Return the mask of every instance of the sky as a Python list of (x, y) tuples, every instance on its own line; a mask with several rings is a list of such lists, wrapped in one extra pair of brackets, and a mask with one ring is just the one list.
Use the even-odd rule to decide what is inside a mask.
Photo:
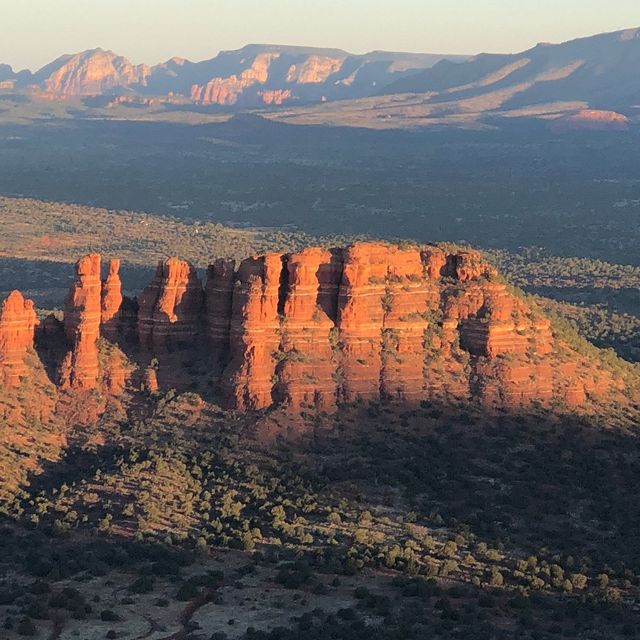
[(528, 48), (539, 42), (559, 42), (576, 37), (640, 26), (640, 0), (443, 0), (0, 0), (0, 63), (11, 64), (15, 69), (30, 68), (34, 70), (60, 55), (97, 47), (111, 49), (137, 63), (154, 64), (174, 56), (198, 60), (211, 58), (220, 50), (237, 49), (248, 43), (286, 44), (342, 48), (357, 54), (376, 49), (441, 53), (517, 52)]

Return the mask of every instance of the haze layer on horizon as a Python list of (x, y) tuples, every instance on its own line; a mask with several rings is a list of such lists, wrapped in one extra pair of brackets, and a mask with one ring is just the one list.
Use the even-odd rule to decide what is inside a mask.
[(155, 63), (177, 56), (198, 60), (212, 58), (219, 50), (236, 49), (248, 43), (270, 43), (341, 48), (356, 53), (377, 50), (472, 54), (483, 52), (514, 52), (526, 49), (540, 41), (559, 42), (577, 37), (638, 26), (640, 22), (637, 0), (614, 0), (605, 4), (598, 0), (488, 0), (316, 0), (312, 3), (302, 0), (127, 0), (110, 0), (98, 3), (85, 0), (2, 0), (3, 35), (0, 41), (0, 63), (9, 63), (16, 69), (29, 68), (34, 70), (63, 54), (98, 47), (111, 49), (135, 62)]

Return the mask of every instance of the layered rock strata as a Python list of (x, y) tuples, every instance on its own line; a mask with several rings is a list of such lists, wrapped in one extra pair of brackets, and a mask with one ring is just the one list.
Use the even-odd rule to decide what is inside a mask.
[(339, 362), (336, 351), (336, 331), (338, 291), (342, 274), (342, 251), (312, 248), (288, 257), (286, 261), (284, 302), (276, 370), (277, 382), (273, 399), (293, 407), (313, 406), (328, 411), (335, 408), (338, 397), (338, 370)]
[[(379, 243), (359, 243), (342, 250), (309, 249), (298, 254), (261, 256), (243, 262), (235, 276), (229, 338), (231, 360), (223, 374), (223, 402), (239, 410), (262, 409), (281, 403), (295, 410), (312, 407), (327, 410), (342, 402), (386, 400), (409, 404), (424, 401), (478, 401), (487, 406), (523, 406), (538, 404), (566, 403), (573, 406), (606, 393), (612, 383), (609, 374), (594, 372), (577, 353), (568, 357), (573, 367), (559, 366), (558, 345), (551, 332), (550, 323), (509, 289), (476, 251), (447, 252), (435, 247), (405, 248)], [(207, 319), (226, 325), (228, 301), (224, 305), (208, 307)]]
[[(438, 247), (399, 246), (381, 243), (358, 243), (343, 249), (310, 248), (295, 254), (270, 254), (244, 259), (236, 269), (234, 261), (218, 259), (209, 267), (204, 291), (195, 268), (175, 257), (160, 263), (153, 280), (135, 302), (122, 297), (117, 261), (110, 261), (104, 282), (100, 278), (100, 256), (94, 254), (81, 259), (65, 305), (64, 332), (70, 349), (61, 368), (61, 386), (68, 388), (102, 388), (118, 394), (131, 383), (123, 357), (109, 348), (99, 357), (98, 336), (119, 343), (138, 373), (136, 386), (152, 392), (173, 387), (190, 388), (206, 383), (222, 406), (245, 412), (283, 405), (296, 412), (310, 410), (331, 411), (343, 403), (378, 401), (411, 406), (425, 401), (443, 403), (477, 402), (487, 407), (576, 406), (613, 396), (624, 385), (611, 369), (576, 351), (553, 334), (549, 321), (499, 278), (478, 252), (448, 251)], [(25, 355), (32, 344), (36, 312), (15, 292), (6, 302), (0, 317), (0, 363), (6, 384), (15, 384), (20, 378)], [(49, 319), (41, 327), (42, 340), (57, 332), (56, 320)]]
[(148, 391), (155, 391), (161, 385), (165, 387), (183, 387), (188, 385), (191, 374), (187, 371), (197, 356), (194, 352), (199, 351), (203, 316), (203, 307), (204, 295), (200, 279), (194, 267), (187, 262), (173, 257), (158, 265), (154, 278), (138, 298), (137, 325), (137, 335), (140, 351), (140, 361), (147, 367), (144, 373), (144, 383)]
[(98, 339), (100, 334), (102, 285), (101, 278), (101, 256), (97, 254), (89, 254), (76, 263), (74, 281), (64, 304), (64, 330), (67, 341), (71, 349), (63, 361), (60, 372), (61, 385), (65, 388), (93, 389), (97, 384), (99, 377)]
[(281, 280), (283, 273), (283, 256), (275, 254), (242, 260), (235, 278), (230, 326), (230, 361), (223, 374), (222, 401), (225, 406), (242, 410), (265, 408), (274, 403), (272, 392), (275, 386), (276, 361), (280, 343), (280, 328), (279, 307)]
[(188, 343), (198, 333), (202, 315), (203, 292), (200, 280), (195, 268), (186, 262), (175, 258), (171, 258), (158, 265), (153, 281), (144, 290), (138, 299), (137, 330), (141, 348), (152, 351), (176, 348), (182, 343)]
[(35, 329), (37, 322), (36, 312), (32, 301), (24, 299), (21, 293), (13, 290), (4, 301), (0, 310), (0, 377), (4, 385), (8, 387), (15, 387), (19, 385), (22, 378), (30, 372), (25, 360), (28, 352), (33, 349)]
[(205, 295), (205, 316), (208, 338), (212, 356), (212, 362), (217, 371), (227, 359), (229, 349), (232, 309), (235, 280), (235, 260), (218, 259), (208, 268)]

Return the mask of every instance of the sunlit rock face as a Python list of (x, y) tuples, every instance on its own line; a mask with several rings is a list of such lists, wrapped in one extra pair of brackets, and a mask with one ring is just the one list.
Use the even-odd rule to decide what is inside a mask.
[(283, 263), (281, 255), (270, 254), (265, 256), (247, 259), (241, 262), (236, 277), (236, 286), (234, 290), (230, 331), (230, 361), (223, 374), (223, 405), (243, 410), (265, 408), (274, 403), (272, 396), (280, 338), (279, 300)]
[(123, 301), (122, 286), (119, 274), (120, 264), (120, 260), (113, 259), (108, 262), (108, 270), (106, 278), (102, 281), (101, 298), (101, 333), (112, 340), (117, 340), (120, 330), (120, 314)]
[(91, 254), (84, 257), (76, 263), (74, 281), (65, 301), (64, 310), (64, 331), (70, 350), (62, 364), (60, 372), (61, 386), (66, 387), (88, 389), (94, 388), (97, 384), (99, 376), (98, 339), (100, 334), (102, 285), (101, 278), (101, 255)]
[[(118, 260), (110, 260), (101, 278), (101, 257), (95, 253), (79, 260), (66, 302), (63, 323), (50, 316), (39, 327), (39, 342), (63, 340), (67, 351), (59, 366), (59, 386), (66, 391), (94, 389), (114, 396), (140, 391), (151, 393), (171, 389), (198, 389), (228, 410), (257, 411), (281, 406), (295, 413), (310, 411), (332, 412), (347, 403), (374, 402), (410, 406), (425, 402), (474, 403), (490, 409), (525, 409), (534, 406), (575, 408), (617, 398), (625, 384), (613, 370), (555, 337), (549, 321), (516, 290), (505, 283), (478, 252), (428, 246), (358, 243), (342, 248), (309, 248), (294, 254), (273, 253), (246, 258), (237, 267), (233, 260), (217, 259), (208, 269), (204, 288), (195, 267), (175, 257), (159, 263), (153, 280), (134, 301), (122, 296)], [(15, 291), (4, 302), (0, 316), (0, 369), (5, 386), (15, 386), (30, 372), (25, 359), (32, 348), (36, 317), (32, 304)]]
[(556, 131), (625, 131), (629, 128), (630, 124), (629, 118), (622, 114), (613, 111), (589, 109), (584, 109), (576, 112), (565, 115), (554, 120), (550, 123), (551, 128)]
[(144, 290), (138, 299), (138, 337), (142, 348), (152, 351), (172, 348), (183, 342), (190, 342), (198, 332), (203, 310), (203, 291), (199, 276), (192, 265), (176, 258), (171, 258), (158, 265), (153, 281)]
[(53, 71), (44, 81), (44, 90), (53, 96), (60, 97), (86, 96), (101, 95), (117, 88), (139, 85), (144, 85), (151, 69), (145, 65), (132, 65), (128, 60), (111, 52), (100, 49), (94, 49), (70, 56), (61, 58), (53, 63)]
[(424, 400), (477, 402), (488, 407), (524, 407), (535, 403), (549, 406), (555, 403), (577, 406), (590, 398), (603, 397), (613, 382), (609, 373), (602, 372), (555, 340), (548, 320), (510, 289), (476, 251), (448, 253), (436, 247), (399, 247), (382, 243), (360, 243), (341, 249), (310, 248), (298, 254), (271, 254), (244, 260), (234, 277), (235, 287), (229, 286), (229, 266), (224, 270), (220, 264), (210, 270), (212, 292), (222, 292), (222, 303), (207, 306), (207, 317), (216, 351), (225, 350), (226, 327), (229, 327), (228, 364), (222, 375), (222, 400), (225, 406), (243, 410), (285, 405), (296, 411), (308, 408), (330, 410), (344, 402), (379, 401), (413, 404)]
[(13, 291), (3, 302), (0, 311), (0, 375), (3, 384), (9, 387), (19, 386), (21, 378), (28, 374), (28, 367), (25, 359), (28, 351), (33, 349), (35, 329), (37, 320), (33, 302), (25, 299), (19, 291)]
[(188, 263), (177, 258), (171, 258), (159, 264), (153, 280), (138, 297), (137, 334), (140, 352), (139, 359), (141, 363), (155, 363), (156, 368), (154, 372), (148, 371), (149, 388), (153, 388), (154, 375), (159, 388), (187, 388), (194, 373), (187, 370), (194, 361), (199, 358), (200, 344), (202, 337), (204, 317), (204, 294), (200, 279), (194, 267)]

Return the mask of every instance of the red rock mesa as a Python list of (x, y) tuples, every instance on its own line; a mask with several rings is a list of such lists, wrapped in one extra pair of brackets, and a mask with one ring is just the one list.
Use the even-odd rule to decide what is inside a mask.
[[(66, 389), (101, 389), (120, 394), (126, 387), (153, 392), (171, 387), (194, 388), (204, 384), (224, 407), (244, 411), (283, 406), (294, 412), (312, 410), (331, 411), (343, 404), (372, 400), (411, 406), (420, 402), (479, 403), (489, 408), (516, 408), (534, 405), (571, 407), (616, 398), (624, 383), (610, 369), (581, 354), (553, 334), (549, 320), (504, 282), (477, 251), (447, 251), (435, 246), (399, 246), (382, 243), (358, 243), (341, 249), (310, 248), (295, 254), (270, 254), (244, 259), (236, 269), (233, 261), (217, 260), (209, 267), (204, 291), (195, 268), (175, 257), (162, 262), (136, 303), (122, 298), (118, 261), (110, 260), (105, 280), (101, 282), (100, 255), (88, 255), (76, 264), (75, 278), (65, 304), (64, 331), (69, 349), (60, 369), (60, 385)], [(33, 343), (35, 315), (32, 305), (15, 292), (5, 301), (0, 318), (0, 362), (5, 385), (16, 385), (27, 370), (23, 360)], [(124, 353), (101, 352), (100, 334), (106, 342), (117, 342)], [(43, 336), (56, 334), (52, 318), (43, 325)], [(122, 361), (125, 353), (137, 375), (131, 376)]]

